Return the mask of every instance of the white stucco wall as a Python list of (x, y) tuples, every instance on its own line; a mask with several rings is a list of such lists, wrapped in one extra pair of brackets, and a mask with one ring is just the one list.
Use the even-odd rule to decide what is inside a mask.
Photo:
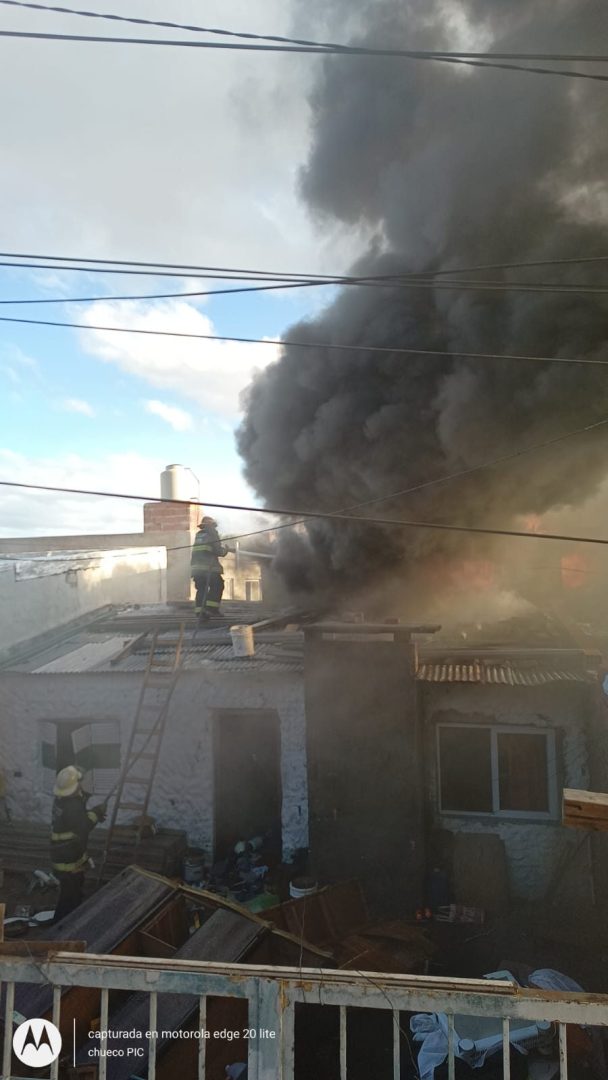
[[(213, 718), (216, 710), (229, 709), (273, 710), (279, 715), (281, 740), (282, 823), (284, 857), (308, 843), (308, 817), (303, 679), (298, 673), (231, 673), (211, 669), (183, 672), (173, 696), (150, 811), (159, 825), (186, 830), (190, 843), (212, 854), (214, 829)], [(51, 798), (40, 790), (42, 774), (40, 720), (115, 720), (121, 724), (123, 748), (135, 713), (142, 677), (139, 673), (115, 672), (110, 674), (40, 675), (9, 673), (0, 676), (0, 765), (6, 777), (9, 806), (15, 818), (50, 822)]]
[(532, 899), (544, 895), (564, 849), (576, 847), (578, 841), (571, 831), (562, 827), (559, 821), (529, 821), (482, 815), (441, 814), (439, 810), (436, 741), (436, 724), (441, 723), (500, 724), (555, 729), (562, 736), (557, 741), (557, 765), (555, 781), (558, 797), (558, 809), (561, 810), (561, 786), (584, 789), (589, 786), (588, 751), (585, 729), (588, 717), (589, 688), (578, 684), (559, 683), (542, 688), (472, 685), (427, 685), (423, 689), (427, 734), (428, 787), (435, 825), (453, 832), (486, 832), (498, 835), (504, 841), (512, 892), (515, 897)]
[(70, 553), (48, 557), (38, 556), (28, 559), (25, 554), (14, 560), (0, 557), (0, 662), (11, 648), (49, 630), (66, 624), (73, 619), (109, 604), (146, 603), (163, 602), (166, 598), (166, 549), (162, 547)]

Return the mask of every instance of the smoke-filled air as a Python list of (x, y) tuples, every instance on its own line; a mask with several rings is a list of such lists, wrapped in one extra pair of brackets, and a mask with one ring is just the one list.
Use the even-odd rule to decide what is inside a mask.
[[(608, 255), (608, 167), (605, 130), (608, 83), (422, 61), (331, 56), (320, 62), (311, 98), (311, 143), (299, 179), (300, 191), (321, 231), (338, 224), (373, 238), (350, 273), (376, 276), (465, 268), (459, 279), (500, 283), (496, 289), (460, 289), (436, 280), (431, 287), (343, 288), (321, 314), (291, 327), (284, 336), (300, 341), (450, 351), (455, 357), (285, 347), (279, 360), (260, 374), (248, 391), (238, 443), (249, 481), (266, 504), (330, 512), (440, 478), (608, 417), (608, 372), (605, 367), (534, 361), (466, 358), (459, 351), (552, 357), (607, 358), (608, 298), (600, 294), (500, 289), (501, 283), (608, 285), (608, 262), (480, 271), (490, 265)], [(500, 52), (595, 52), (608, 31), (608, 12), (602, 2), (471, 0), (449, 4), (424, 0), (376, 0), (358, 17), (364, 30), (351, 34), (351, 43), (419, 49), (478, 49)], [(508, 463), (364, 508), (359, 513), (428, 521), (510, 528), (525, 516), (580, 504), (595, 493), (607, 473), (607, 433), (601, 428)], [(401, 580), (420, 581), (421, 567), (453, 558), (483, 559), (493, 548), (485, 538), (426, 530), (321, 522), (283, 531), (278, 565), (291, 589), (332, 596), (382, 581), (399, 564)], [(345, 6), (334, 3), (335, 29)], [(533, 66), (577, 68), (563, 62)]]

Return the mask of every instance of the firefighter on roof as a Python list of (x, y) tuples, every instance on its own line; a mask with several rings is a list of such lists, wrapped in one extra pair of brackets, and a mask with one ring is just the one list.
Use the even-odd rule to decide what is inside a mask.
[(88, 862), (87, 843), (89, 833), (96, 824), (104, 820), (107, 813), (105, 803), (87, 811), (87, 798), (81, 786), (82, 772), (72, 764), (58, 772), (54, 789), (55, 796), (52, 813), (51, 854), (52, 869), (61, 884), (54, 922), (58, 921), (82, 903), (85, 868)]
[(209, 516), (204, 516), (201, 522), (192, 548), (191, 565), (191, 573), (196, 588), (195, 611), (201, 621), (206, 621), (213, 615), (218, 615), (224, 587), (223, 570), (219, 559), (228, 553), (218, 536), (216, 520)]

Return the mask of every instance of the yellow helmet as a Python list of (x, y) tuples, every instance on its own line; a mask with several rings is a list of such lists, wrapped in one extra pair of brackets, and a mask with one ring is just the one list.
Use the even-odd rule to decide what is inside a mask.
[(66, 797), (74, 794), (77, 790), (81, 780), (82, 780), (83, 774), (78, 768), (73, 765), (69, 765), (61, 770), (57, 775), (54, 790), (54, 795), (58, 797)]

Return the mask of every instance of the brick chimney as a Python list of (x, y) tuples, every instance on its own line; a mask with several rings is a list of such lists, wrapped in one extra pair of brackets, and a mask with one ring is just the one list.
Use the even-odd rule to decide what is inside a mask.
[(144, 504), (144, 532), (171, 532), (186, 531), (194, 535), (197, 529), (198, 524), (203, 514), (203, 507), (198, 505), (155, 502)]

